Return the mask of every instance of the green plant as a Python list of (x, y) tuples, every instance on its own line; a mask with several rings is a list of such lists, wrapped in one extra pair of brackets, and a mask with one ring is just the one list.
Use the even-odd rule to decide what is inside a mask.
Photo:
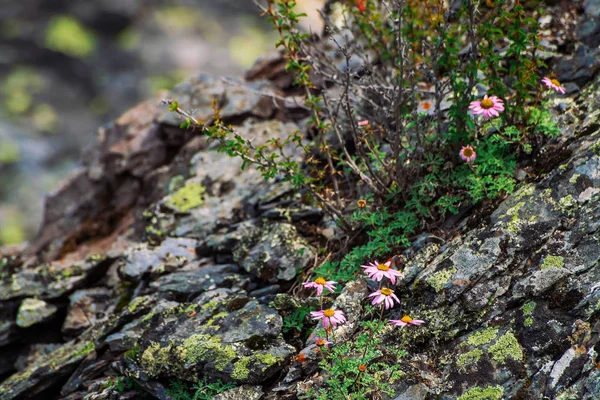
[[(437, 226), (451, 214), (471, 205), (496, 199), (515, 190), (513, 174), (518, 164), (548, 137), (556, 137), (560, 132), (541, 100), (539, 70), (544, 66), (537, 56), (538, 47), (536, 9), (499, 0), (491, 7), (473, 0), (463, 0), (458, 8), (449, 9), (443, 0), (393, 0), (393, 7), (379, 7), (374, 0), (361, 0), (338, 6), (343, 17), (340, 25), (326, 19), (328, 36), (337, 52), (328, 52), (297, 27), (300, 19), (295, 0), (268, 0), (264, 10), (280, 36), (279, 45), (288, 58), (287, 71), (293, 74), (295, 87), (304, 97), (304, 105), (310, 112), (310, 121), (304, 132), (299, 131), (283, 139), (273, 138), (257, 145), (222, 122), (216, 107), (214, 123), (208, 126), (196, 120), (175, 101), (169, 101), (170, 108), (187, 118), (182, 127), (199, 126), (208, 137), (220, 143), (220, 151), (242, 159), (244, 168), (252, 164), (268, 179), (282, 177), (333, 216), (344, 229), (362, 244), (321, 267), (331, 278), (350, 281), (364, 259), (381, 258), (409, 245), (411, 237), (422, 230)], [(466, 113), (483, 85), (490, 94), (502, 98), (506, 109), (500, 109), (498, 118), (486, 120)], [(362, 193), (370, 208), (350, 214), (344, 210), (357, 193)], [(477, 152), (475, 161), (462, 162), (458, 155), (460, 146), (470, 145)], [(330, 82), (341, 88), (340, 96), (334, 97), (314, 82)], [(306, 157), (302, 164), (289, 152), (290, 148), (300, 149)], [(496, 49), (506, 44), (506, 51), (500, 54)]]
[(304, 331), (304, 323), (306, 318), (309, 314), (310, 310), (307, 306), (302, 306), (297, 308), (289, 314), (283, 317), (283, 326), (282, 330), (284, 334), (289, 333), (293, 331), (300, 333)]
[(169, 382), (169, 388), (166, 393), (175, 400), (211, 400), (218, 394), (235, 387), (235, 385), (231, 383), (224, 383), (219, 380), (210, 384), (205, 376), (194, 385), (178, 379), (171, 379)]

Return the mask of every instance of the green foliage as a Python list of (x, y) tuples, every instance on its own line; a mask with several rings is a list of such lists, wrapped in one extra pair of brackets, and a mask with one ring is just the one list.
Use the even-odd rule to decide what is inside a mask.
[[(323, 387), (308, 391), (303, 398), (307, 399), (328, 400), (379, 398), (384, 395), (393, 397), (395, 393), (392, 386), (402, 378), (403, 374), (400, 370), (398, 360), (407, 353), (384, 345), (381, 332), (387, 322), (381, 321), (361, 321), (362, 332), (353, 340), (342, 341), (331, 347), (320, 347), (319, 352), (321, 356), (320, 366), (328, 375)], [(318, 333), (318, 337), (326, 337), (325, 332), (322, 328)]]
[(300, 333), (304, 331), (304, 325), (305, 319), (309, 314), (311, 310), (307, 307), (304, 306), (297, 308), (291, 313), (283, 317), (283, 326), (282, 330), (284, 334), (289, 333), (293, 331)]
[(206, 377), (204, 377), (193, 385), (178, 379), (173, 379), (169, 380), (169, 388), (166, 393), (174, 400), (211, 400), (218, 394), (235, 387), (235, 385), (231, 383), (224, 383), (219, 380), (213, 383), (209, 383)]
[(122, 377), (120, 376), (108, 386), (113, 388), (117, 391), (121, 393), (132, 390), (135, 391), (140, 391), (141, 387), (137, 383), (135, 380), (129, 377)]
[[(331, 37), (338, 50), (333, 56), (319, 50), (309, 58), (315, 42), (297, 26), (303, 15), (296, 12), (296, 0), (270, 0), (264, 12), (281, 38), (277, 43), (288, 58), (287, 71), (294, 74), (294, 84), (304, 96), (304, 106), (312, 112), (306, 133), (295, 132), (286, 138), (274, 138), (256, 145), (222, 122), (216, 105), (213, 125), (204, 126), (172, 101), (170, 109), (186, 117), (183, 128), (199, 126), (210, 139), (219, 141), (219, 151), (243, 160), (243, 168), (255, 166), (266, 179), (280, 178), (291, 183), (309, 199), (316, 202), (336, 219), (340, 226), (354, 237), (358, 230), (363, 245), (353, 248), (343, 257), (326, 263), (318, 269), (320, 274), (339, 281), (350, 281), (362, 263), (388, 257), (410, 244), (410, 237), (425, 228), (438, 225), (449, 216), (472, 204), (500, 198), (515, 189), (514, 173), (520, 156), (530, 154), (544, 137), (554, 137), (561, 134), (551, 115), (540, 103), (540, 69), (544, 66), (537, 56), (539, 10), (499, 0), (492, 7), (480, 2), (464, 2), (451, 13), (443, 1), (432, 1), (429, 7), (422, 7), (421, 0), (408, 0), (397, 3), (398, 7), (380, 8), (371, 0), (340, 5), (343, 26), (329, 25), (329, 32), (350, 31), (354, 39), (350, 45)], [(504, 99), (505, 112), (490, 120), (468, 114), (469, 103), (482, 98), (474, 90), (487, 86), (487, 93)], [(354, 58), (369, 62), (364, 54), (377, 54), (378, 67), (358, 81), (334, 58), (342, 56), (348, 64)], [(312, 83), (315, 70), (344, 89), (338, 99), (331, 99)], [(356, 193), (365, 193), (370, 207), (348, 214), (345, 206)], [(476, 159), (468, 164), (459, 158), (459, 150), (467, 144), (476, 150)], [(289, 148), (301, 149), (307, 157), (303, 164), (290, 154)], [(422, 85), (429, 85), (430, 90), (422, 90)], [(497, 52), (507, 44), (506, 52)], [(357, 124), (365, 118), (367, 124)]]

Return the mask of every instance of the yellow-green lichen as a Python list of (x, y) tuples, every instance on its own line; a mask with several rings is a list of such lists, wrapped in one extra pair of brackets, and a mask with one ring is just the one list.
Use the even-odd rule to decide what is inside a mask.
[(151, 375), (156, 376), (162, 371), (170, 366), (169, 359), (169, 355), (172, 349), (172, 345), (170, 343), (168, 346), (162, 347), (157, 343), (152, 343), (143, 353), (141, 357), (141, 363), (147, 373)]
[(476, 332), (469, 336), (467, 340), (468, 343), (473, 346), (480, 346), (489, 343), (495, 339), (498, 332), (498, 328), (494, 327), (489, 327), (491, 328), (486, 328), (480, 331)]
[(220, 371), (224, 370), (228, 363), (232, 361), (236, 357), (237, 353), (234, 347), (230, 345), (225, 345), (221, 343), (218, 337), (202, 334), (197, 334), (191, 336), (185, 340), (179, 350), (179, 354), (182, 360), (189, 364), (194, 364), (200, 361), (213, 361), (216, 369)]
[(545, 269), (553, 267), (555, 268), (559, 268), (559, 269), (564, 267), (564, 257), (560, 256), (556, 256), (550, 255), (545, 257), (543, 262), (540, 268)]
[(514, 206), (508, 210), (507, 210), (506, 214), (511, 218), (507, 225), (507, 230), (514, 233), (518, 232), (523, 223), (523, 222), (519, 217), (519, 210), (526, 204), (523, 202), (519, 202)]
[(212, 325), (215, 321), (216, 320), (224, 317), (230, 314), (227, 312), (221, 312), (216, 314), (206, 322), (206, 325)]
[(205, 187), (199, 183), (195, 182), (189, 182), (172, 195), (171, 195), (165, 203), (169, 206), (180, 212), (184, 212), (197, 207), (204, 203), (204, 195), (206, 191)]
[(214, 311), (219, 304), (219, 301), (211, 301), (206, 303), (201, 306), (201, 310), (204, 312), (209, 312)]
[(135, 299), (129, 304), (128, 309), (132, 313), (136, 311), (136, 309), (146, 301), (146, 297), (142, 296)]
[(525, 327), (529, 327), (533, 325), (533, 318), (529, 316), (527, 317), (526, 317), (524, 321), (524, 325)]
[(426, 279), (426, 282), (438, 292), (442, 290), (442, 288), (446, 285), (453, 274), (457, 271), (455, 267), (451, 269), (448, 269), (437, 272)]
[(475, 349), (465, 353), (461, 354), (458, 358), (456, 363), (459, 368), (464, 371), (467, 366), (477, 363), (480, 359), (484, 352), (479, 349)]
[(488, 386), (484, 388), (480, 387), (474, 387), (470, 389), (458, 398), (457, 400), (500, 400), (504, 393), (504, 389), (500, 386)]
[(96, 45), (96, 39), (94, 33), (83, 25), (76, 19), (70, 16), (65, 15), (63, 16), (57, 16), (51, 19), (48, 24), (46, 33), (45, 42), (46, 47), (52, 50), (66, 54), (73, 57), (84, 58), (90, 55), (95, 51)]
[(516, 193), (514, 193), (513, 197), (518, 201), (522, 200), (525, 197), (527, 197), (531, 195), (535, 192), (535, 186), (532, 184), (525, 184), (524, 186), (519, 189)]
[(76, 349), (72, 355), (72, 357), (77, 357), (86, 356), (90, 353), (95, 350), (95, 345), (92, 341), (88, 341), (79, 345), (77, 351)]
[(567, 215), (571, 215), (574, 207), (576, 206), (577, 202), (571, 194), (568, 195), (560, 199), (558, 203), (558, 206), (562, 212), (566, 213)]
[(232, 378), (238, 380), (243, 380), (247, 378), (249, 374), (248, 364), (250, 360), (250, 357), (243, 357), (235, 363), (233, 371), (231, 375)]
[(569, 180), (570, 183), (576, 183), (578, 178), (582, 175), (579, 174), (573, 174)]
[(253, 356), (264, 365), (262, 369), (263, 372), (268, 368), (276, 364), (277, 363), (277, 359), (276, 357), (269, 353), (258, 353)]
[(523, 361), (523, 351), (518, 341), (512, 332), (508, 332), (500, 337), (489, 349), (492, 359), (497, 362), (503, 364), (510, 358), (516, 361)]
[(267, 353), (258, 353), (250, 356), (242, 357), (237, 361), (235, 362), (233, 371), (231, 375), (232, 378), (238, 380), (243, 380), (247, 378), (250, 372), (249, 365), (253, 368), (263, 365), (261, 371), (264, 372), (269, 368), (277, 363), (277, 358), (271, 354)]

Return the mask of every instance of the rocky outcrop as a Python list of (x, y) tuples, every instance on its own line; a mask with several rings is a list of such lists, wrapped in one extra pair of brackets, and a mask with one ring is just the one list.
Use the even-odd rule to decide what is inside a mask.
[[(314, 380), (318, 356), (314, 345), (286, 332), (284, 318), (301, 305), (316, 305), (319, 300), (284, 294), (294, 292), (298, 271), (311, 268), (324, 242), (340, 237), (321, 211), (307, 205), (285, 182), (265, 181), (255, 169), (240, 169), (242, 162), (225, 156), (199, 131), (179, 129), (180, 120), (154, 99), (136, 107), (100, 130), (98, 144), (87, 152), (84, 168), (49, 196), (41, 233), (28, 247), (0, 249), (0, 399), (40, 398), (89, 399), (138, 398), (173, 399), (172, 382), (196, 382), (201, 377), (236, 384), (216, 399), (285, 399), (304, 393), (328, 372)], [(471, 217), (458, 223), (453, 237), (431, 241), (418, 239), (406, 255), (405, 277), (397, 284), (402, 306), (387, 316), (398, 320), (406, 309), (428, 323), (417, 329), (384, 329), (385, 343), (408, 351), (400, 363), (404, 379), (395, 386), (397, 399), (454, 399), (467, 400), (600, 398), (600, 322), (600, 119), (600, 80), (596, 79), (573, 98), (555, 100), (549, 106), (564, 134), (536, 156), (538, 171), (481, 221)], [(283, 98), (287, 80), (278, 58), (268, 58), (263, 61), (263, 73), (251, 73), (276, 81), (232, 82), (200, 75), (179, 86), (171, 95), (201, 120), (210, 122), (213, 102), (220, 106), (224, 120), (257, 144), (301, 129), (304, 110)], [(350, 338), (358, 331), (368, 290), (367, 282), (359, 279), (348, 283), (333, 305), (346, 313), (349, 321), (335, 334)]]

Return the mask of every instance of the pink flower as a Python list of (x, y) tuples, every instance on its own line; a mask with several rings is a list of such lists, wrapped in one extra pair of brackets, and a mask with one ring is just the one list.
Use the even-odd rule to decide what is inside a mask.
[(306, 288), (316, 288), (318, 296), (322, 295), (323, 287), (332, 293), (335, 291), (335, 285), (338, 283), (334, 281), (326, 281), (323, 277), (319, 277), (313, 281), (304, 282), (303, 285)]
[(342, 311), (338, 310), (328, 309), (323, 310), (314, 312), (310, 312), (311, 316), (313, 320), (317, 320), (322, 319), (323, 328), (328, 329), (329, 325), (336, 326), (342, 324), (347, 321)]
[(466, 162), (468, 163), (474, 161), (476, 157), (476, 153), (472, 146), (468, 145), (462, 147), (459, 153), (460, 158)]
[(394, 299), (399, 305), (400, 301), (399, 300), (392, 290), (388, 288), (383, 288), (377, 291), (370, 294), (369, 297), (374, 297), (373, 302), (372, 300), (372, 305), (383, 303), (386, 310), (394, 306)]
[(395, 284), (395, 277), (401, 277), (402, 273), (396, 270), (391, 269), (391, 260), (383, 264), (381, 264), (376, 261), (368, 265), (360, 266), (365, 269), (365, 273), (368, 273), (369, 278), (378, 281), (382, 281), (383, 277), (387, 277), (391, 282), (393, 284)]
[(369, 125), (369, 121), (367, 120), (362, 120), (358, 122), (358, 126), (360, 127), (367, 126)]
[(416, 320), (407, 315), (405, 315), (399, 320), (390, 320), (389, 323), (391, 325), (401, 326), (403, 327), (409, 325), (419, 325), (425, 323), (425, 321), (421, 320)]
[(499, 112), (504, 111), (503, 101), (496, 96), (489, 97), (485, 95), (483, 101), (471, 101), (469, 108), (475, 115), (482, 114), (486, 118), (497, 117), (499, 116)]
[(315, 343), (318, 347), (328, 347), (333, 343), (324, 338), (321, 338), (316, 336), (314, 337)]
[(563, 86), (562, 87), (559, 81), (555, 79), (551, 79), (547, 77), (542, 78), (542, 83), (543, 83), (549, 88), (553, 88), (556, 92), (560, 92), (561, 94), (565, 94), (566, 90)]

